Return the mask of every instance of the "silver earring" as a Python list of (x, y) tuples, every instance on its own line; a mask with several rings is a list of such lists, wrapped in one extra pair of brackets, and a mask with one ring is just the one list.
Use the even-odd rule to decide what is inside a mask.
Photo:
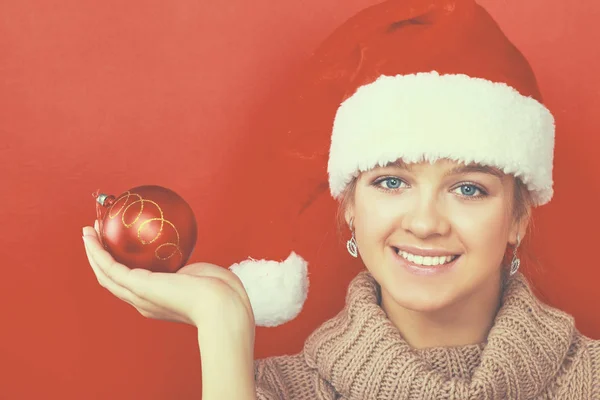
[(354, 257), (355, 258), (357, 258), (358, 254), (357, 244), (355, 238), (354, 230), (352, 224), (354, 219), (350, 219), (349, 227), (351, 231), (352, 235), (351, 239), (347, 241), (347, 249), (350, 255)]
[(520, 244), (520, 239), (518, 233), (517, 236), (517, 243), (514, 249), (513, 254), (513, 258), (510, 265), (510, 274), (511, 276), (515, 274), (518, 270), (520, 266), (520, 260), (517, 255), (517, 250)]

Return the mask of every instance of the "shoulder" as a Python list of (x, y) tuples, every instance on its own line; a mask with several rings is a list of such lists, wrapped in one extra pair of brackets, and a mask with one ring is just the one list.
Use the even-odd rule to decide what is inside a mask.
[(294, 355), (288, 355), (258, 359), (254, 362), (256, 378), (267, 378), (272, 375), (279, 375), (286, 374), (291, 371), (304, 370), (309, 367), (305, 364), (302, 352)]
[[(334, 399), (335, 395), (333, 390), (327, 382), (319, 376), (317, 371), (309, 367), (305, 360), (303, 352), (298, 354), (273, 357), (255, 360), (254, 364), (255, 370), (255, 378), (257, 391), (259, 398), (272, 399), (282, 399), (313, 398), (317, 393), (321, 394), (323, 399)], [(264, 393), (264, 397), (259, 397)]]
[(595, 340), (588, 337), (580, 333), (577, 333), (580, 342), (582, 346), (585, 350), (589, 357), (590, 362), (592, 366), (592, 370), (598, 372), (600, 375), (600, 340)]
[(600, 398), (600, 340), (595, 340), (581, 334), (579, 334), (584, 350), (588, 355), (584, 359), (590, 360), (586, 363), (589, 367), (589, 374), (585, 374), (588, 378), (591, 385), (592, 394), (592, 398)]
[(596, 340), (588, 338), (586, 338), (588, 346), (588, 350), (589, 349), (591, 354), (595, 355), (595, 357), (600, 357), (600, 340)]
[(584, 336), (584, 341), (586, 342), (588, 353), (589, 353), (593, 372), (597, 381), (598, 386), (600, 386), (600, 340), (595, 340)]

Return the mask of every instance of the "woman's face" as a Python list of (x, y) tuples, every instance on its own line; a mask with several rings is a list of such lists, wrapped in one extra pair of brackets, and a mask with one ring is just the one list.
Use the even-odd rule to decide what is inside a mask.
[(518, 233), (522, 238), (528, 220), (516, 221), (513, 211), (514, 178), (497, 170), (476, 165), (469, 166), (448, 160), (440, 160), (434, 163), (422, 163), (406, 165), (400, 162), (364, 173), (357, 179), (354, 200), (346, 211), (346, 220), (352, 220), (360, 256), (368, 269), (381, 286), (383, 301), (392, 300), (401, 307), (415, 311), (429, 312), (438, 311), (478, 295), (497, 294), (501, 277), (501, 266), (508, 242), (515, 245)]

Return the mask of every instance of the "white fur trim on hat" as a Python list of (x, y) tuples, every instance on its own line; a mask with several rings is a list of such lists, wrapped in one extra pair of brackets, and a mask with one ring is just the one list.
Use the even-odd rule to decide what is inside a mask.
[(553, 195), (552, 173), (554, 142), (554, 118), (548, 109), (535, 99), (524, 96), (510, 86), (464, 75), (442, 75), (434, 72), (380, 77), (376, 81), (361, 87), (339, 107), (334, 122), (328, 167), (330, 190), (334, 198), (339, 198), (349, 182), (360, 173), (401, 159), (407, 163), (435, 160), (445, 158), (466, 163), (475, 163), (495, 167), (520, 178), (530, 191), (536, 206), (547, 203)]
[(259, 326), (272, 327), (280, 325), (293, 319), (299, 314), (307, 297), (308, 286), (307, 263), (303, 258), (292, 252), (286, 260), (281, 262), (266, 260), (257, 260), (251, 259), (232, 265), (229, 269), (240, 278), (248, 295), (254, 313), (255, 323)]

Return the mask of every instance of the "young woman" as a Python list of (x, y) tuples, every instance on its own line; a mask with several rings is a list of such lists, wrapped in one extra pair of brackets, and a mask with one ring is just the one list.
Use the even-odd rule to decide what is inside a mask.
[(349, 285), (345, 309), (311, 334), (300, 354), (253, 361), (254, 310), (244, 285), (232, 271), (210, 264), (190, 264), (175, 274), (155, 274), (117, 264), (101, 246), (94, 228), (84, 227), (84, 242), (91, 266), (102, 285), (149, 317), (185, 322), (196, 326), (201, 350), (203, 399), (600, 399), (600, 344), (577, 332), (572, 317), (538, 301), (519, 269), (518, 248), (527, 231), (531, 208), (548, 203), (552, 196), (554, 119), (543, 103), (528, 62), (502, 33), (488, 14), (471, 0), (390, 0), (361, 12), (339, 28), (313, 56), (302, 98), (316, 113), (297, 117), (305, 124), (324, 123), (324, 130), (291, 129), (291, 135), (310, 142), (322, 130), (330, 137), (327, 169), (331, 195), (338, 200), (352, 235), (347, 244), (349, 254), (362, 259), (365, 269)]

